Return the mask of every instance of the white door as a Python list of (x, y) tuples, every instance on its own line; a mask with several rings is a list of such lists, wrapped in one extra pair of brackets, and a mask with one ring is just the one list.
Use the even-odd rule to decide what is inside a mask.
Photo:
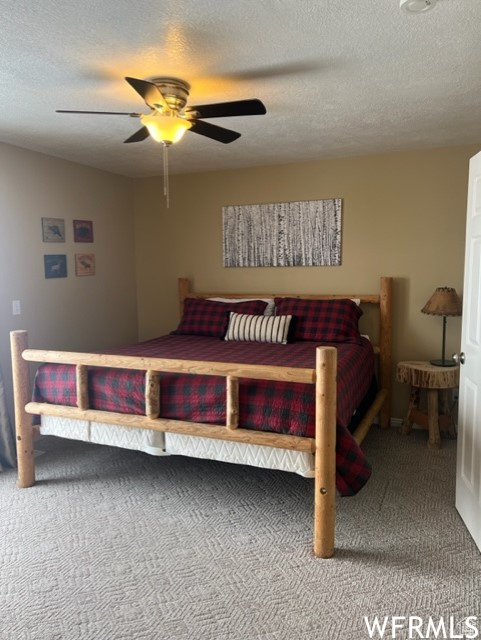
[(481, 549), (481, 151), (470, 160), (467, 214), (466, 247), (464, 280), (461, 355), (464, 354), (464, 363), (460, 367), (459, 420), (456, 482), (456, 507), (477, 545)]

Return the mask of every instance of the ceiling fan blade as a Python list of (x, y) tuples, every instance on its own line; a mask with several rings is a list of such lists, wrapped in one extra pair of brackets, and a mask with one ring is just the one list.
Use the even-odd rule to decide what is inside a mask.
[(248, 99), (246, 100), (235, 101), (220, 103), (203, 105), (191, 106), (187, 107), (186, 113), (195, 112), (197, 118), (207, 118), (224, 117), (237, 116), (262, 115), (266, 113), (266, 109), (263, 103), (257, 99)]
[(84, 114), (107, 115), (122, 115), (139, 118), (141, 114), (137, 113), (129, 112), (119, 112), (97, 111), (93, 111), (71, 110), (56, 110), (57, 113), (61, 113)]
[(205, 136), (225, 144), (232, 142), (239, 138), (241, 134), (237, 132), (202, 121), (195, 121), (189, 131)]
[(145, 102), (150, 108), (154, 109), (158, 106), (166, 109), (170, 109), (164, 97), (156, 85), (148, 81), (143, 80), (130, 77), (125, 77), (125, 79), (139, 95), (143, 98)]
[(127, 139), (123, 142), (125, 143), (129, 143), (138, 142), (145, 140), (148, 136), (149, 138), (149, 132), (147, 128), (148, 127), (143, 126), (142, 128), (138, 130), (132, 135)]
[(229, 80), (235, 82), (243, 81), (264, 80), (295, 75), (296, 77), (303, 73), (318, 72), (327, 67), (327, 63), (322, 63), (317, 59), (305, 59), (287, 63), (283, 63), (247, 69), (235, 72), (231, 72), (220, 75), (220, 79)]

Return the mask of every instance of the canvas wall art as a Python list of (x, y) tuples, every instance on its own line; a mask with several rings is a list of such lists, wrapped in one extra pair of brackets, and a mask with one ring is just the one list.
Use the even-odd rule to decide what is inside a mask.
[(42, 217), (42, 236), (43, 242), (65, 242), (65, 223), (64, 219), (54, 218)]
[(73, 220), (74, 238), (74, 242), (82, 242), (91, 243), (94, 241), (93, 234), (93, 222), (89, 220)]
[(83, 253), (81, 254), (75, 254), (75, 271), (77, 276), (90, 276), (95, 275), (95, 254), (90, 254)]
[(321, 200), (280, 203), (223, 206), (223, 263), (225, 267), (320, 266), (337, 266), (341, 264), (341, 233), (342, 199), (322, 199)]
[(67, 256), (64, 254), (57, 255), (50, 254), (48, 255), (44, 255), (44, 270), (45, 278), (49, 279), (52, 278), (63, 278), (67, 277)]

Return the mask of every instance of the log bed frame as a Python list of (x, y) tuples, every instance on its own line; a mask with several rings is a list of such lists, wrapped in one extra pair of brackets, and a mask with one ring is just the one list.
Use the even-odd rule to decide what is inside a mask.
[[(22, 489), (35, 484), (32, 414), (96, 421), (133, 428), (141, 428), (309, 452), (315, 453), (314, 498), (314, 553), (316, 557), (329, 558), (334, 554), (336, 484), (335, 479), (337, 349), (333, 347), (316, 347), (316, 369), (210, 362), (39, 350), (29, 349), (27, 331), (11, 331), (11, 342), (17, 450), (18, 484)], [(288, 381), (315, 384), (315, 438), (301, 437), (241, 428), (238, 424), (239, 407), (238, 378)], [(189, 279), (179, 278), (179, 294), (181, 313), (185, 298), (259, 298), (292, 297), (315, 299), (344, 298), (359, 298), (362, 304), (373, 304), (379, 308), (379, 336), (375, 350), (378, 356), (378, 370), (379, 392), (354, 434), (357, 443), (362, 442), (375, 417), (379, 414), (381, 427), (389, 427), (392, 365), (391, 346), (392, 278), (381, 277), (379, 293), (366, 295), (352, 294), (305, 295), (301, 294), (243, 294), (199, 293), (191, 290)], [(223, 376), (226, 380), (226, 425), (214, 425), (159, 418), (159, 372), (169, 372)], [(87, 373), (89, 366), (145, 370), (146, 416), (132, 415), (89, 409)], [(31, 402), (29, 362), (70, 364), (76, 366), (77, 407)]]

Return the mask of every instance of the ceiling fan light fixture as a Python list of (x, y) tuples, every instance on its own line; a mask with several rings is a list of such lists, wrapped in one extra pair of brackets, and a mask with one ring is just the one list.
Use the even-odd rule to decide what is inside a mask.
[(406, 12), (411, 14), (415, 14), (425, 12), (431, 9), (435, 6), (437, 0), (400, 0), (400, 7)]
[(148, 130), (152, 138), (157, 142), (161, 142), (165, 144), (175, 143), (181, 140), (186, 131), (192, 127), (192, 123), (186, 119), (174, 113), (154, 113), (146, 115), (141, 115), (141, 122)]
[(143, 126), (123, 142), (126, 143), (137, 143), (151, 137), (157, 142), (162, 143), (162, 151), (164, 171), (164, 192), (168, 208), (169, 204), (168, 148), (172, 144), (180, 141), (187, 130), (225, 144), (232, 142), (240, 137), (240, 133), (203, 121), (205, 119), (233, 116), (261, 115), (266, 113), (266, 108), (259, 99), (250, 99), (203, 105), (189, 106), (188, 113), (184, 112), (190, 88), (188, 83), (178, 78), (166, 77), (155, 78), (151, 81), (126, 76), (125, 80), (143, 99), (145, 103), (152, 111), (148, 114), (142, 114), (129, 112), (85, 111), (59, 110), (63, 113), (121, 115), (139, 118)]

